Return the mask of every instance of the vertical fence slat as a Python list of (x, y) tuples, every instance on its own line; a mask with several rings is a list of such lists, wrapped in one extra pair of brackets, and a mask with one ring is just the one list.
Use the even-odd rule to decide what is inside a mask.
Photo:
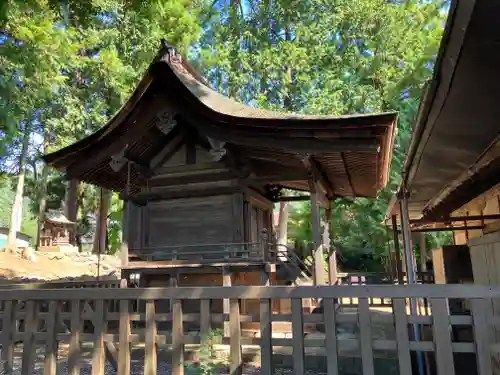
[(436, 348), (436, 356), (437, 375), (454, 375), (455, 373), (453, 358), (452, 343), (451, 343), (449, 315), (447, 301), (445, 298), (431, 298), (430, 300), (433, 322), (433, 335)]
[(103, 338), (105, 322), (104, 321), (104, 300), (100, 299), (93, 302), (95, 303), (93, 316), (94, 334), (94, 345), (92, 357), (92, 375), (104, 375), (105, 356), (104, 347), (104, 338)]
[(56, 323), (58, 316), (58, 306), (59, 302), (54, 300), (49, 303), (48, 315), (46, 321), (46, 333), (47, 337), (46, 341), (45, 350), (44, 375), (56, 375), (57, 352), (58, 348), (56, 337)]
[(334, 300), (330, 298), (323, 298), (323, 310), (325, 329), (326, 341), (327, 365), (327, 369), (328, 375), (338, 375), (338, 360), (337, 337), (336, 330), (335, 311), (335, 307)]
[(15, 327), (15, 317), (13, 320), (13, 316), (15, 309), (15, 303), (12, 301), (5, 301), (3, 315), (2, 326), (2, 330), (0, 342), (2, 346), (1, 353), (1, 357), (2, 363), (1, 367), (4, 373), (11, 373), (13, 366), (13, 359), (14, 341), (12, 335), (13, 331), (13, 327)]
[(172, 302), (172, 344), (173, 348), (172, 357), (172, 369), (173, 367), (172, 375), (184, 375), (184, 338), (183, 317), (182, 300), (174, 299)]
[(130, 328), (129, 311), (129, 307), (130, 301), (125, 299), (119, 300), (119, 312), (120, 316), (119, 321), (119, 340), (118, 363), (118, 374), (123, 375), (130, 375)]
[(211, 326), (211, 314), (210, 310), (211, 300), (207, 299), (201, 299), (200, 302), (200, 333), (202, 344), (206, 343), (208, 338), (209, 338)]
[(69, 349), (68, 358), (68, 375), (79, 375), (80, 373), (79, 364), (78, 364), (80, 353), (80, 332), (81, 328), (80, 315), (80, 300), (72, 300), (71, 303), (71, 318), (70, 325), (71, 333)]
[[(230, 313), (230, 303), (229, 299), (225, 298), (223, 300), (223, 323), (224, 337), (229, 337), (230, 335), (230, 324), (227, 320)], [(226, 267), (224, 267), (223, 270), (223, 286), (230, 287), (232, 282), (231, 277), (232, 275)]]
[(146, 323), (145, 346), (145, 368), (144, 375), (156, 375), (157, 371), (157, 362), (156, 339), (156, 332), (157, 334), (156, 325), (155, 301), (149, 299), (146, 303)]
[(26, 309), (24, 323), (24, 327), (25, 331), (24, 333), (22, 361), (22, 368), (21, 375), (32, 375), (33, 371), (34, 363), (36, 355), (35, 337), (34, 335), (37, 330), (38, 326), (37, 316), (36, 311), (38, 304), (32, 300), (28, 300), (26, 303)]
[(272, 375), (274, 371), (272, 359), (273, 354), (272, 349), (272, 305), (270, 299), (260, 299), (260, 338), (261, 360), (261, 371), (262, 375)]
[(241, 339), (241, 325), (240, 318), (239, 299), (230, 299), (230, 325), (229, 323), (230, 331), (230, 357), (231, 361), (230, 368), (230, 375), (242, 375), (242, 362)]
[(397, 348), (399, 367), (399, 374), (411, 374), (412, 370), (408, 331), (408, 322), (406, 312), (406, 300), (402, 298), (393, 299), (393, 307), (395, 323)]
[(293, 298), (291, 301), (292, 312), (293, 350), (293, 372), (296, 374), (305, 374), (304, 357), (304, 327), (303, 320), (302, 299), (298, 298)]
[(369, 305), (369, 302), (367, 298), (358, 298), (359, 323), (360, 327), (360, 341), (362, 361), (363, 375), (374, 375), (373, 347), (372, 345), (371, 328)]
[(487, 311), (490, 307), (488, 300), (484, 298), (470, 300), (472, 303), (473, 323), (474, 329), (474, 338), (476, 347), (478, 370), (478, 375), (489, 375), (493, 373), (492, 365), (492, 361), (490, 349), (491, 340), (490, 315)]

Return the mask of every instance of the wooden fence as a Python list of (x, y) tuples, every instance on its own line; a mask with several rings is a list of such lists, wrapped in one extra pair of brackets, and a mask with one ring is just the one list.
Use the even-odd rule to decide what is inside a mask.
[[(226, 322), (228, 336), (221, 339), (221, 343), (229, 346), (230, 374), (241, 374), (243, 370), (242, 346), (251, 345), (259, 346), (261, 374), (275, 374), (273, 361), (281, 347), (290, 347), (294, 374), (305, 374), (306, 356), (312, 355), (310, 349), (317, 348), (325, 357), (325, 371), (330, 375), (337, 375), (340, 356), (347, 351), (358, 350), (363, 375), (374, 375), (376, 352), (385, 351), (392, 352), (401, 375), (415, 374), (412, 364), (412, 353), (434, 353), (437, 375), (453, 375), (461, 370), (455, 367), (456, 354), (472, 353), (477, 365), (477, 375), (492, 375), (492, 351), (497, 348), (491, 333), (493, 325), (498, 323), (491, 311), (491, 300), (500, 299), (500, 286), (458, 285), (413, 285), (408, 286), (261, 287), (257, 286), (114, 289), (0, 290), (2, 328), (0, 336), (2, 366), (7, 373), (17, 366), (21, 366), (21, 375), (32, 374), (35, 365), (43, 366), (45, 375), (56, 375), (58, 363), (67, 363), (69, 374), (76, 375), (87, 359), (85, 353), (90, 350), (89, 364), (92, 375), (104, 375), (105, 347), (114, 348), (120, 375), (130, 375), (131, 355), (135, 350), (144, 350), (144, 375), (156, 375), (158, 362), (165, 360), (163, 349), (168, 350), (167, 360), (175, 375), (183, 375), (186, 349), (190, 345), (204, 343), (215, 323)], [(407, 309), (407, 298), (429, 298), (432, 316), (412, 316)], [(447, 298), (466, 299), (472, 307), (472, 315), (449, 316)], [(374, 314), (367, 301), (374, 297), (392, 300), (392, 312), (382, 315)], [(335, 309), (335, 300), (342, 298), (358, 298), (357, 314), (343, 314), (341, 309)], [(254, 315), (241, 315), (239, 302), (244, 299), (259, 300), (260, 312)], [(322, 299), (322, 313), (305, 314), (301, 305), (304, 298)], [(291, 326), (290, 336), (283, 338), (273, 337), (273, 322), (289, 322)], [(272, 314), (272, 302), (278, 299), (291, 300), (290, 314)], [(227, 300), (230, 307), (228, 315), (211, 313), (210, 305), (213, 300)], [(344, 338), (338, 328), (347, 322), (354, 323), (360, 328), (356, 338)], [(457, 339), (453, 334), (453, 326), (470, 327), (473, 336), (468, 340)], [(247, 337), (242, 325), (257, 322), (259, 335)], [(374, 333), (381, 323), (394, 329), (394, 336)], [(323, 327), (317, 331), (324, 333), (311, 338), (305, 333), (310, 324)], [(131, 305), (138, 300), (144, 301), (145, 313), (132, 312)], [(430, 331), (426, 338), (412, 336), (413, 331), (426, 328)], [(183, 312), (188, 301), (199, 306), (196, 313)], [(170, 301), (168, 311), (161, 311), (161, 301)], [(189, 325), (198, 332), (194, 335), (186, 329)], [(19, 347), (23, 347), (21, 357), (16, 357)], [(39, 354), (43, 352), (42, 363), (38, 362)], [(143, 322), (138, 326), (130, 323)]]

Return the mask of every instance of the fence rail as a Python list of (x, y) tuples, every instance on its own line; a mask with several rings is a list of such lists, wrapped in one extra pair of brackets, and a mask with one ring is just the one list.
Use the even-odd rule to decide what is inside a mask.
[[(69, 374), (77, 375), (81, 366), (90, 366), (93, 375), (104, 375), (105, 352), (113, 348), (119, 375), (130, 375), (131, 355), (134, 350), (144, 350), (144, 374), (156, 374), (157, 365), (164, 348), (169, 351), (168, 361), (174, 374), (183, 375), (186, 350), (189, 345), (205, 343), (212, 328), (221, 322), (227, 326), (227, 335), (219, 342), (229, 345), (230, 374), (241, 374), (243, 370), (242, 346), (255, 345), (259, 347), (261, 374), (275, 374), (275, 358), (280, 348), (289, 346), (294, 374), (304, 374), (308, 356), (314, 355), (326, 356), (325, 370), (329, 375), (338, 374), (339, 357), (346, 354), (360, 357), (363, 375), (373, 375), (376, 352), (385, 351), (393, 353), (401, 374), (413, 374), (412, 357), (414, 352), (433, 353), (437, 375), (455, 375), (454, 355), (468, 353), (476, 359), (478, 375), (490, 375), (492, 371), (492, 351), (498, 347), (490, 334), (492, 325), (498, 323), (491, 312), (491, 299), (500, 299), (500, 286), (454, 285), (414, 285), (408, 286), (261, 287), (255, 286), (110, 289), (0, 290), (2, 329), (0, 335), (2, 364), (7, 372), (20, 365), (22, 374), (32, 374), (39, 350), (43, 352), (44, 375), (56, 375), (58, 361), (68, 362)], [(406, 298), (430, 298), (431, 316), (411, 315), (407, 309)], [(457, 316), (449, 315), (447, 303), (448, 298), (467, 299), (472, 307), (473, 315)], [(391, 298), (393, 308), (389, 314), (379, 314), (370, 309), (368, 298)], [(356, 298), (358, 302), (356, 314), (346, 314), (335, 308), (335, 301), (341, 297)], [(301, 300), (306, 298), (322, 299), (322, 313), (304, 314)], [(213, 314), (211, 303), (221, 300), (229, 301), (229, 314)], [(273, 302), (281, 299), (290, 301), (289, 313), (273, 314)], [(472, 334), (471, 340), (457, 339), (453, 334), (454, 326), (469, 327)], [(240, 313), (240, 300), (258, 300), (256, 310), (244, 315)], [(290, 334), (277, 338), (273, 333), (273, 324), (284, 322), (290, 325)], [(347, 322), (359, 327), (355, 337), (344, 337), (340, 328)], [(257, 336), (249, 336), (244, 327), (250, 323), (257, 323)], [(135, 312), (130, 308), (139, 299), (145, 306), (143, 311)], [(421, 337), (412, 337), (415, 325), (427, 334)], [(15, 359), (16, 345), (23, 346), (21, 359)], [(307, 334), (312, 324), (320, 334), (312, 337)], [(91, 347), (91, 354), (87, 364), (84, 353)], [(188, 312), (188, 303), (197, 306), (194, 312)], [(68, 346), (67, 354), (60, 354), (63, 346)], [(169, 301), (167, 312), (162, 307), (164, 301)], [(311, 354), (315, 347), (318, 353)]]

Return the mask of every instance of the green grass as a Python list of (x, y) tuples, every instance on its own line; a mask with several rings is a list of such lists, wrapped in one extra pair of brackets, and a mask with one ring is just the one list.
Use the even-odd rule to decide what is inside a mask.
[[(10, 185), (10, 182), (6, 181), (2, 181), (0, 184), (0, 227), (8, 227), (9, 225), (12, 206), (15, 194)], [(25, 197), (23, 204), (23, 218), (21, 226), (21, 231), (26, 234), (30, 236), (34, 239), (36, 235), (37, 227), (37, 221), (32, 213), (30, 212), (29, 207), (30, 199)]]

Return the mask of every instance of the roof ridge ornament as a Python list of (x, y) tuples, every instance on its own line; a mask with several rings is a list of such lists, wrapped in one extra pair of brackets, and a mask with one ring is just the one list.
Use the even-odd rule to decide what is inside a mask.
[(161, 38), (162, 49), (168, 63), (182, 63), (182, 57), (181, 55), (175, 47), (169, 44), (167, 40), (163, 38), (162, 40)]

